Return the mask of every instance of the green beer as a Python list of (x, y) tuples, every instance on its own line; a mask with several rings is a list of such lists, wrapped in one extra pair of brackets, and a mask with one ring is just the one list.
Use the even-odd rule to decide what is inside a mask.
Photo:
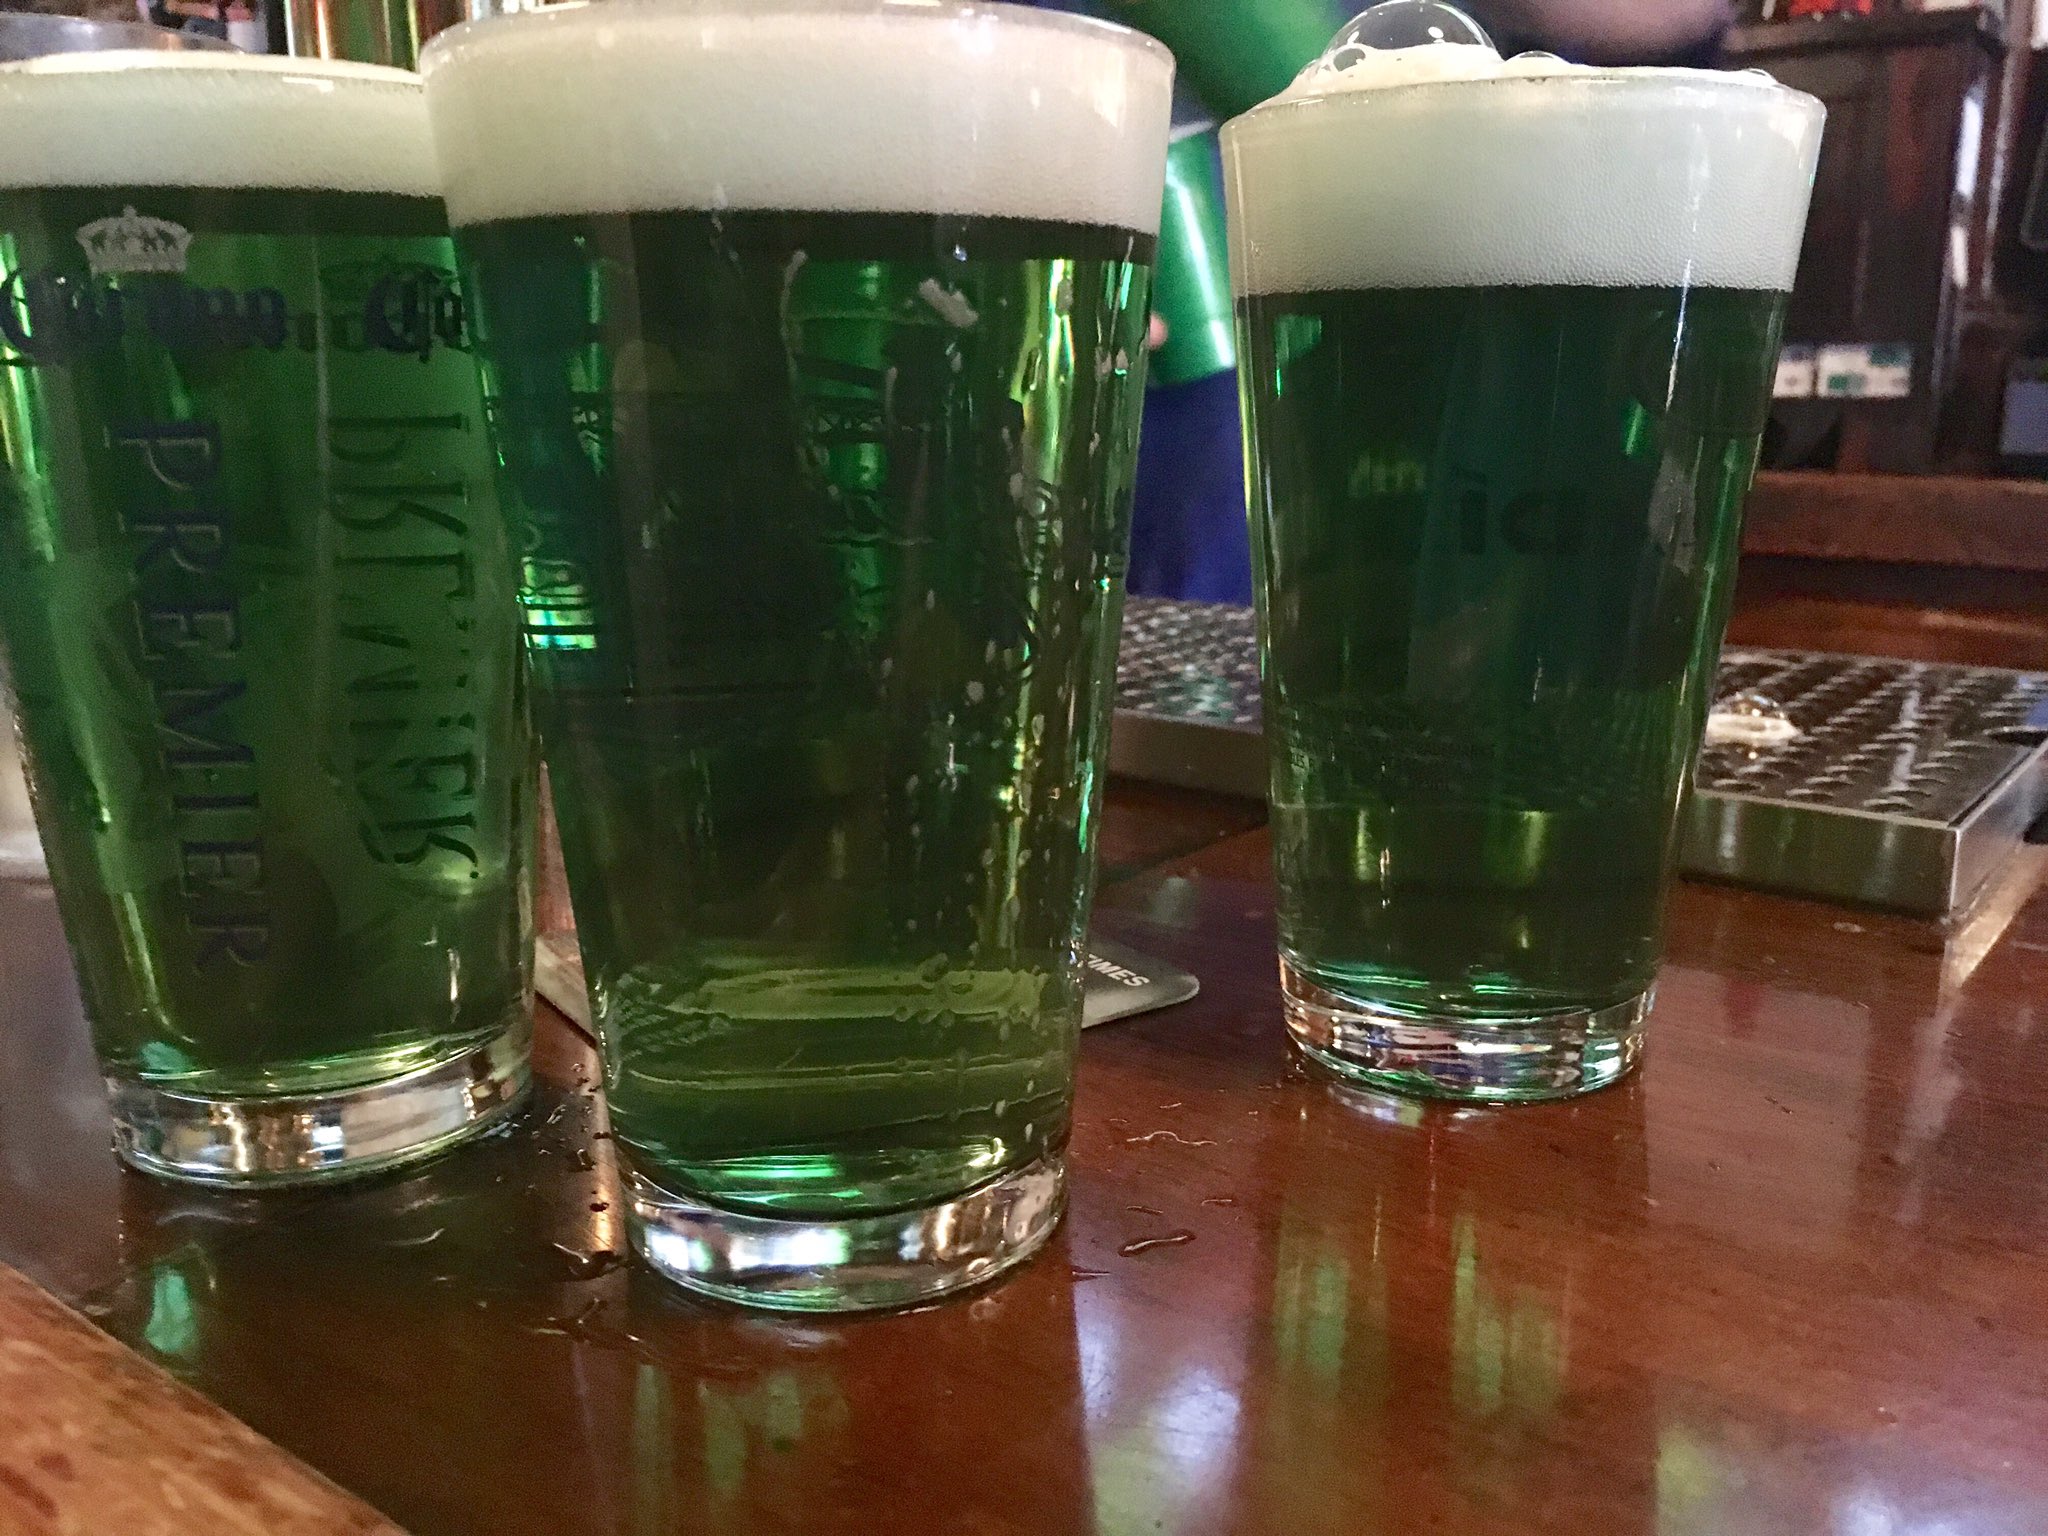
[(101, 54), (0, 69), (0, 483), (0, 614), (44, 845), (115, 1107), (118, 1149), (140, 1167), (197, 1180), (276, 1182), (384, 1167), (445, 1145), (503, 1113), (523, 1089), (528, 1025), (530, 790), (512, 562), (490, 490), (490, 454), (417, 82), (397, 72), (206, 54)]
[[(616, 1128), (635, 1176), (635, 1240), (652, 1262), (686, 1284), (770, 1305), (821, 1309), (906, 1302), (987, 1276), (1039, 1244), (1058, 1217), (1111, 670), (1118, 628), (1171, 65), (1153, 46), (1103, 25), (997, 9), (861, 5), (751, 10), (625, 2), (461, 28), (425, 61), (507, 506), (521, 557), (529, 657)], [(889, 127), (952, 112), (967, 130), (944, 144), (894, 141)], [(505, 144), (536, 113), (555, 143), (542, 164)], [(737, 105), (738, 120), (698, 119), (698, 96)]]
[(1672, 72), (1580, 72), (1442, 43), (1328, 69), (1227, 129), (1254, 551), (1259, 586), (1285, 1005), (1296, 1039), (1336, 1068), (1397, 1089), (1467, 1097), (1551, 1097), (1608, 1082), (1634, 1061), (1658, 960), (1678, 811), (1698, 747), (1735, 565), (1740, 513), (1768, 410), (1782, 314), (1799, 247), (1820, 115), (1814, 103), (1759, 79)]

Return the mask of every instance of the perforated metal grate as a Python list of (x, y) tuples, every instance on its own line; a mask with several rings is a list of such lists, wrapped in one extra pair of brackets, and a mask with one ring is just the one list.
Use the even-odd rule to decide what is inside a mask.
[(1127, 600), (1117, 678), (1117, 709), (1225, 727), (1259, 730), (1261, 715), (1256, 626), (1253, 610), (1243, 606), (1134, 597)]
[(2032, 750), (2028, 717), (2048, 696), (2048, 675), (1883, 659), (1770, 650), (1731, 650), (1722, 657), (1717, 696), (1750, 691), (1771, 699), (1802, 733), (1779, 748), (1708, 747), (1695, 776), (1699, 791), (1783, 800), (1790, 803), (1945, 823), (1963, 816)]

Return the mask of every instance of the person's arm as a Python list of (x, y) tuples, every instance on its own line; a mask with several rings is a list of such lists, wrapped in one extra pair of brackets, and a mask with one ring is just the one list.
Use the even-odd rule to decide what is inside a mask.
[(1624, 64), (1668, 59), (1703, 47), (1719, 36), (1730, 20), (1729, 0), (1488, 0), (1473, 9), (1517, 38), (1593, 63)]

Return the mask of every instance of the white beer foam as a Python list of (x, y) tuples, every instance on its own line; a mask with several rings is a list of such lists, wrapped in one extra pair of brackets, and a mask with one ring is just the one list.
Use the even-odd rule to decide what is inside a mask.
[(1785, 291), (1792, 288), (1825, 113), (1819, 103), (1758, 73), (1665, 69), (1589, 69), (1539, 54), (1508, 60), (1478, 46), (1435, 44), (1409, 50), (1357, 50), (1310, 66), (1288, 90), (1223, 127), (1233, 286), (1239, 295), (1372, 288), (1539, 285), (1720, 287)]
[(59, 55), (0, 66), (0, 188), (128, 186), (337, 190), (439, 196), (420, 80), (407, 72), (371, 66), (221, 52), (121, 51)]
[(1080, 17), (1003, 6), (906, 1), (599, 0), (467, 23), (437, 37), (421, 61), (454, 224), (543, 215), (713, 209), (933, 213), (1034, 218), (1158, 231), (1171, 100), (1172, 57), (1144, 36)]
[(1449, 80), (1552, 76), (1556, 74), (1597, 72), (1583, 66), (1576, 66), (1548, 53), (1530, 53), (1504, 59), (1494, 49), (1472, 45), (1439, 42), (1400, 49), (1375, 49), (1359, 44), (1344, 45), (1311, 62), (1273, 101), (1300, 100), (1336, 93)]

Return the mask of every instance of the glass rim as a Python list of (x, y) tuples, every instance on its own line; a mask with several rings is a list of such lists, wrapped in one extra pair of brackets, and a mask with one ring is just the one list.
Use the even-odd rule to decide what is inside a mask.
[(1010, 27), (1093, 38), (1135, 55), (1148, 56), (1171, 67), (1177, 62), (1166, 44), (1143, 30), (1095, 16), (997, 0), (763, 0), (757, 4), (744, 0), (556, 0), (550, 3), (473, 18), (438, 32), (420, 51), (419, 68), (422, 76), (431, 75), (445, 54), (456, 51), (464, 42), (514, 27), (569, 26), (594, 13), (600, 18), (639, 14), (741, 21), (788, 16), (868, 17), (897, 15), (912, 21), (948, 22), (986, 20)]
[(0, 61), (0, 87), (19, 88), (19, 82), (30, 80), (50, 81), (48, 86), (30, 86), (31, 90), (58, 89), (60, 82), (77, 78), (149, 74), (199, 74), (285, 82), (296, 79), (308, 85), (363, 85), (417, 91), (421, 83), (418, 74), (388, 66), (340, 60), (253, 53), (231, 48), (125, 48), (54, 53), (26, 59)]
[(0, 136), (15, 153), (0, 156), (0, 191), (82, 189), (359, 191), (439, 198), (421, 81), (411, 73), (380, 66), (206, 50), (170, 51), (151, 49), (58, 54), (0, 65)]
[(1825, 104), (1809, 93), (1787, 85), (1760, 69), (1730, 70), (1676, 66), (1583, 67), (1549, 74), (1507, 74), (1421, 80), (1348, 90), (1331, 90), (1309, 95), (1270, 97), (1220, 124), (1223, 135), (1260, 117), (1347, 102), (1361, 103), (1350, 110), (1366, 110), (1363, 104), (1378, 98), (1405, 99), (1415, 92), (1490, 88), (1652, 90), (1664, 93), (1697, 91), (1731, 99), (1745, 96), (1780, 107), (1797, 104), (1811, 115), (1825, 115)]
[(38, 11), (0, 10), (0, 36), (12, 33), (23, 34), (38, 43), (53, 43), (46, 53), (0, 54), (0, 62), (22, 62), (51, 53), (112, 51), (116, 48), (149, 51), (224, 51), (235, 47), (224, 38), (173, 29), (147, 21), (122, 17), (95, 17)]

